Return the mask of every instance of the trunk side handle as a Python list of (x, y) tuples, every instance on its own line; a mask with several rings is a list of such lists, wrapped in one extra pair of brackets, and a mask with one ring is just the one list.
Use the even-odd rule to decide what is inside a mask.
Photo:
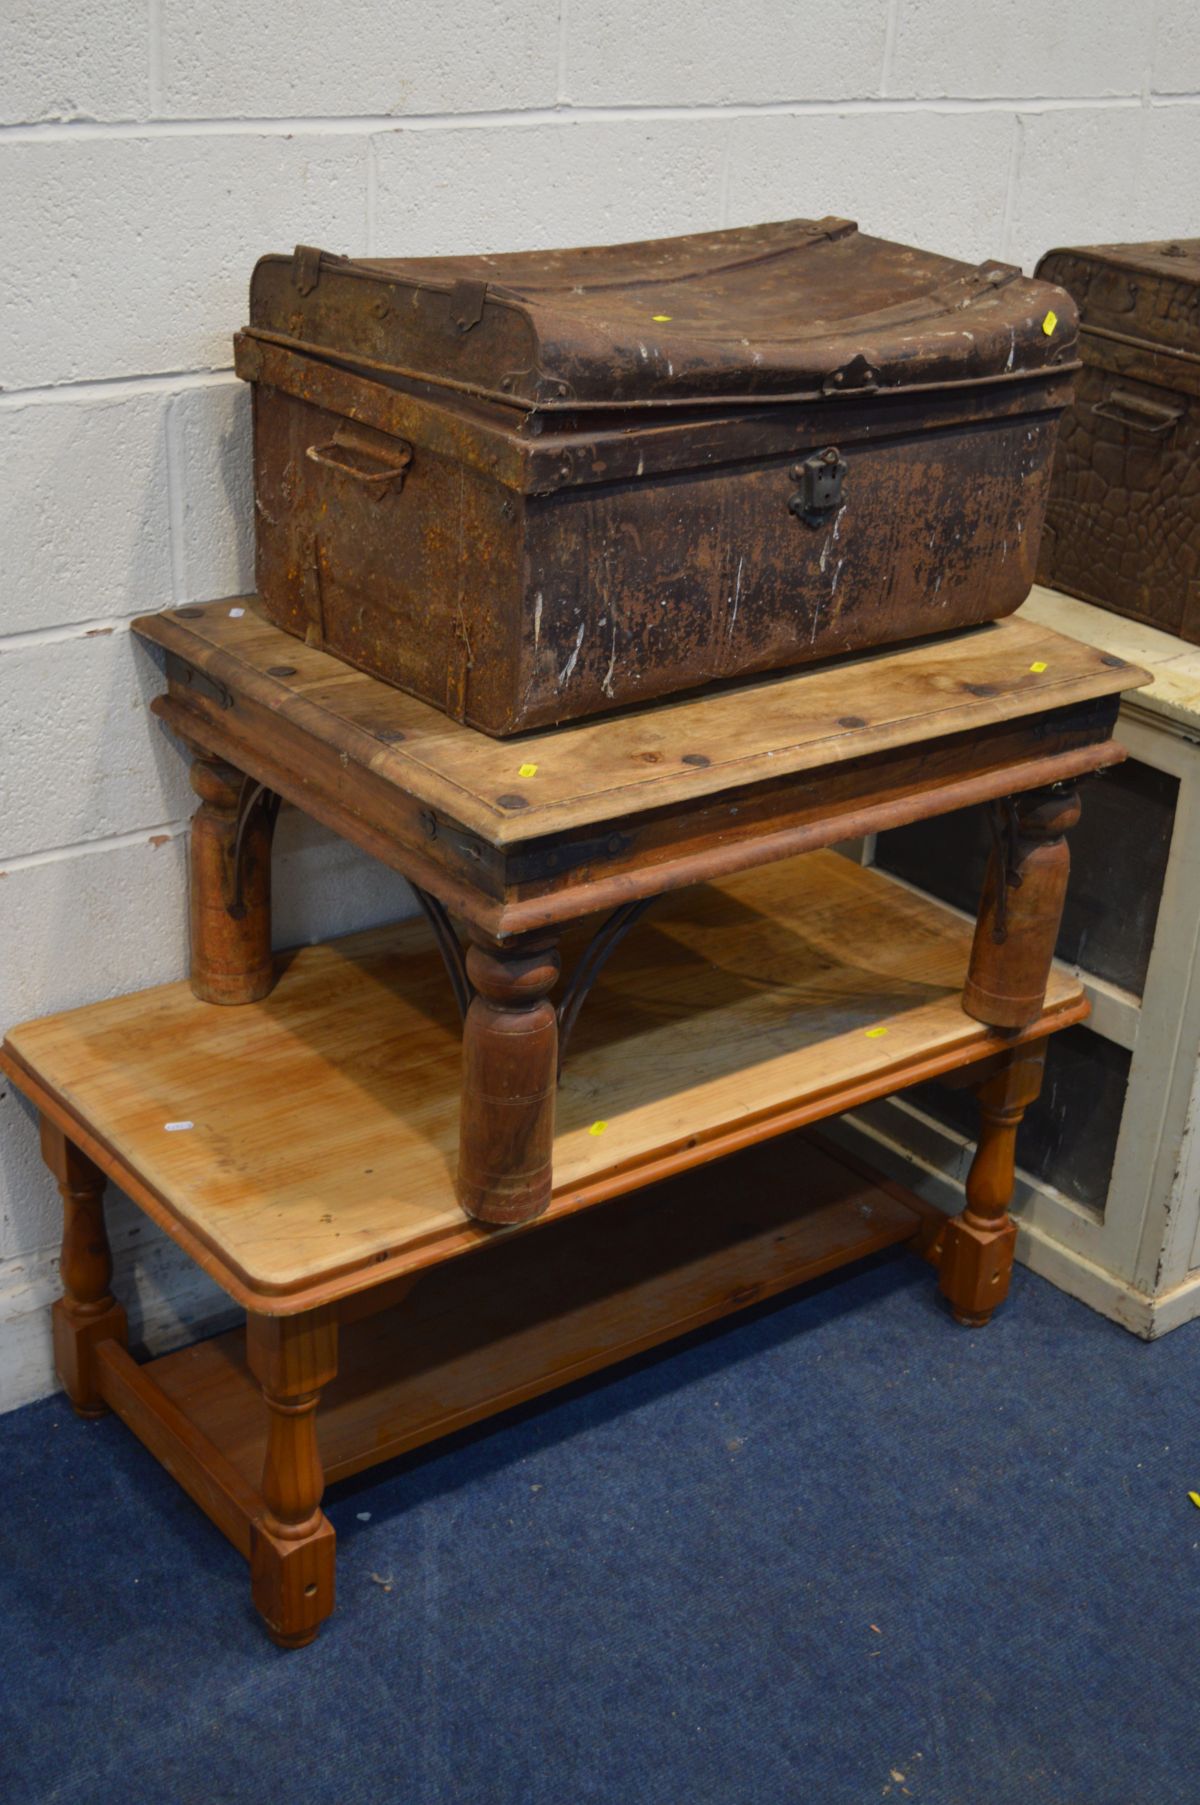
[(1183, 405), (1160, 404), (1123, 389), (1114, 387), (1105, 401), (1095, 404), (1092, 410), (1094, 415), (1111, 420), (1130, 429), (1152, 435), (1158, 435), (1167, 431), (1181, 419), (1184, 411)]
[(348, 433), (339, 432), (325, 444), (308, 446), (306, 456), (314, 463), (359, 483), (375, 499), (381, 499), (394, 486), (401, 489), (413, 459), (413, 446), (401, 439), (384, 451)]

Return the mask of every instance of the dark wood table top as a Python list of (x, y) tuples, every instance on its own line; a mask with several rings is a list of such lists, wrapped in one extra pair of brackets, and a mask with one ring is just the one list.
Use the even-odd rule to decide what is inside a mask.
[(169, 692), (154, 705), (171, 727), (357, 842), (493, 933), (509, 934), (817, 846), (859, 831), (1084, 773), (1123, 756), (1110, 739), (1119, 693), (1149, 679), (1125, 661), (1017, 618), (504, 741), (492, 739), (268, 624), (248, 598), (140, 617), (134, 631), (166, 652)]

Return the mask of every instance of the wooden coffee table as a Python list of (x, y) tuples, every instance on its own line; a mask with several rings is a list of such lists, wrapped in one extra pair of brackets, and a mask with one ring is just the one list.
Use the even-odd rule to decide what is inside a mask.
[[(276, 1641), (303, 1644), (333, 1608), (333, 1531), (319, 1508), (324, 1484), (881, 1246), (909, 1241), (927, 1254), (960, 1321), (984, 1323), (1007, 1291), (1015, 1231), (1008, 1217), (1017, 1124), (1039, 1086), (1046, 1036), (1087, 1014), (1079, 982), (1051, 966), (1078, 777), (1123, 756), (1110, 737), (1120, 691), (1144, 679), (1128, 664), (1015, 621), (509, 743), (489, 740), (265, 625), (247, 601), (147, 617), (137, 631), (167, 650), (168, 691), (156, 708), (193, 750), (192, 979), (24, 1025), (9, 1033), (1, 1063), (42, 1114), (43, 1149), (64, 1193), (63, 1298), (54, 1310), (57, 1367), (77, 1410), (116, 1409), (251, 1562), (253, 1595)], [(269, 844), (279, 797), (300, 806), (411, 878), (427, 918), (271, 957)], [(983, 1106), (964, 1213), (948, 1222), (812, 1137), (777, 1137), (937, 1074), (972, 1084)], [(247, 1310), (247, 1330), (141, 1364), (128, 1355), (103, 1224), (104, 1179), (111, 1177)], [(977, 927), (828, 849), (838, 839), (973, 802), (995, 803), (996, 850)], [(766, 1142), (735, 1186), (722, 1184), (718, 1156)]]

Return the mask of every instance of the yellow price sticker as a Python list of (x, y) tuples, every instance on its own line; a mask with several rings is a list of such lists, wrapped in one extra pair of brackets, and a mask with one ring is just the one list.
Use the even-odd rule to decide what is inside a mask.
[(1048, 667), (1045, 661), (1035, 661), (1029, 668), (1032, 673), (1039, 674), (1043, 673)]
[(593, 1123), (588, 1130), (589, 1135), (594, 1136), (598, 1136), (607, 1130), (608, 1124), (607, 1120), (600, 1120)]
[(1189, 1491), (1188, 1496), (1189, 1498), (1197, 1508), (1200, 1508), (1200, 1494), (1194, 1491)]
[(536, 763), (526, 763), (519, 767), (518, 775), (523, 778), (530, 778), (537, 774), (538, 767)]
[(1058, 321), (1058, 317), (1054, 311), (1050, 309), (1045, 316), (1042, 322), (1042, 331), (1047, 337), (1052, 336), (1056, 328)]
[(662, 314), (657, 314), (651, 317), (655, 323), (668, 323), (674, 317)]
[(883, 1026), (879, 1026), (865, 1031), (868, 1038), (878, 1038), (884, 1036), (889, 1031)]

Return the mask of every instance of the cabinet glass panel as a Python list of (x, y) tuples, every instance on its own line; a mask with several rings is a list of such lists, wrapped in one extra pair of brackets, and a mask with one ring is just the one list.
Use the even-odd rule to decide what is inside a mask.
[[(1080, 1025), (1050, 1036), (1042, 1094), (1026, 1113), (1018, 1133), (1017, 1154), (1019, 1167), (1098, 1216), (1103, 1217), (1120, 1126), (1131, 1059), (1129, 1052)], [(978, 1107), (972, 1092), (934, 1082), (914, 1088), (905, 1095), (929, 1116), (974, 1140), (978, 1131)]]
[[(1071, 876), (1057, 952), (1061, 959), (1138, 995), (1142, 992), (1152, 946), (1174, 822), (1178, 785), (1176, 777), (1132, 759), (1081, 785), (1082, 816), (1070, 836)], [(878, 867), (974, 915), (991, 844), (986, 809), (974, 808), (880, 833), (874, 859)]]

